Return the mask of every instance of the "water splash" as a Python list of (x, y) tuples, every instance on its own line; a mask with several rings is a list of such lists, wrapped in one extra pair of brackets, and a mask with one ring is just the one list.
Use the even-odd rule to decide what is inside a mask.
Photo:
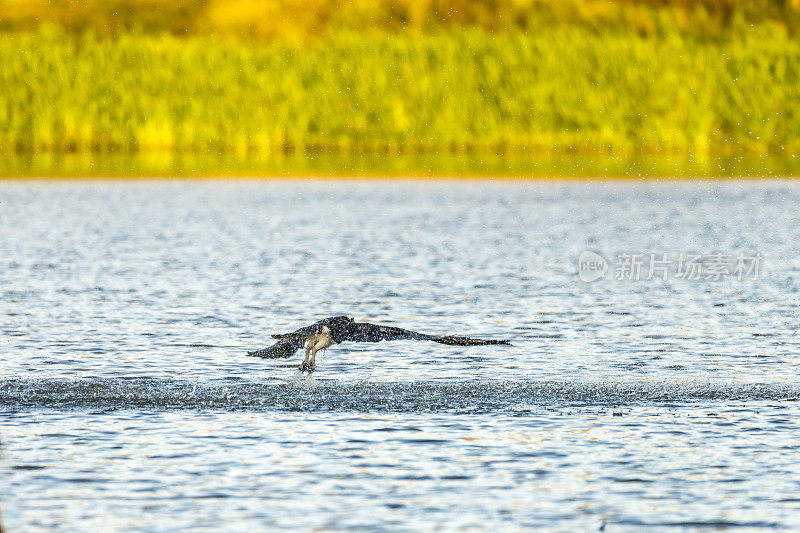
[(220, 409), (225, 410), (260, 409), (331, 411), (337, 410), (411, 412), (512, 413), (549, 405), (627, 405), (639, 403), (680, 404), (707, 401), (750, 401), (754, 400), (797, 401), (800, 397), (800, 384), (752, 383), (730, 383), (698, 381), (539, 381), (377, 382), (342, 382), (323, 380), (298, 372), (282, 383), (263, 383), (232, 381), (200, 381), (161, 379), (0, 379), (0, 408), (93, 408), (114, 409), (137, 408), (168, 409)]

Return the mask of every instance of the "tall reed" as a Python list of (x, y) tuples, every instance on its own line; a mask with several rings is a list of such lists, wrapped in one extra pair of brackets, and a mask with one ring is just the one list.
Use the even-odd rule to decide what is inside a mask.
[(415, 32), (372, 36), (342, 32), (306, 45), (242, 40), (124, 34), (109, 40), (86, 35), (77, 39), (52, 28), (33, 34), (0, 34), (0, 152), (164, 151), (398, 153), (516, 153), (532, 150), (628, 152), (783, 153), (800, 151), (800, 42), (785, 35), (757, 28), (736, 39), (703, 42), (675, 34), (653, 39), (630, 32), (599, 33), (579, 28), (559, 28), (541, 36), (513, 30), (494, 34), (479, 29), (459, 29), (431, 36)]

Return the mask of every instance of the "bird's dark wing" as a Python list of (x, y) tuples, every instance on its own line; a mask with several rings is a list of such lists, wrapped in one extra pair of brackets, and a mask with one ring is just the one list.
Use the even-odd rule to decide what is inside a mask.
[(291, 338), (289, 339), (283, 339), (268, 347), (258, 351), (248, 352), (248, 356), (267, 358), (287, 358), (293, 355), (298, 349), (302, 348), (306, 338)]
[(421, 333), (397, 327), (377, 325), (368, 323), (361, 323), (351, 322), (349, 326), (342, 337), (342, 341), (363, 342), (377, 342), (387, 340), (405, 340), (403, 339), (433, 341), (441, 344), (462, 346), (485, 345), (510, 344), (508, 340), (488, 340), (454, 336), (440, 336)]
[(479, 339), (467, 337), (455, 336), (437, 336), (430, 340), (442, 344), (460, 346), (472, 346), (495, 345), (509, 345), (511, 344), (509, 340)]
[(433, 340), (433, 336), (428, 335), (397, 327), (377, 325), (369, 323), (357, 323), (353, 322), (343, 334), (343, 341), (360, 342), (378, 342), (382, 341), (410, 339), (415, 340)]

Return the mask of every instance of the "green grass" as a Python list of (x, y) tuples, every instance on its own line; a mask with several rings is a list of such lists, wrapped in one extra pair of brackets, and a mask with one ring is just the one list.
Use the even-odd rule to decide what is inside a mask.
[(305, 47), (286, 44), (127, 34), (114, 39), (73, 38), (53, 29), (34, 34), (0, 34), (0, 152), (236, 153), (433, 154), (523, 154), (531, 151), (568, 152), (714, 154), (793, 154), (800, 151), (800, 41), (757, 27), (737, 39), (703, 42), (675, 35), (652, 39), (632, 33), (601, 33), (575, 28), (556, 29), (538, 37), (520, 31), (491, 34), (481, 30), (458, 29), (442, 35), (399, 34), (382, 37), (340, 33)]

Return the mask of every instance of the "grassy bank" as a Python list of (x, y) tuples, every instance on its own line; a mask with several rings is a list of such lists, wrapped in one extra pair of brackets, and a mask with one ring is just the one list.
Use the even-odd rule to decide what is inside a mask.
[(537, 151), (793, 154), (800, 149), (800, 41), (758, 27), (734, 39), (700, 41), (676, 35), (649, 39), (630, 32), (603, 33), (567, 27), (539, 36), (517, 31), (496, 33), (461, 29), (433, 36), (414, 33), (369, 37), (344, 32), (306, 45), (251, 41), (124, 34), (114, 39), (74, 38), (52, 29), (34, 34), (0, 34), (0, 152), (207, 152), (282, 154), (289, 153), (475, 153), (510, 154)]
[(585, 154), (563, 153), (505, 155), (467, 154), (444, 155), (440, 154), (402, 155), (319, 154), (313, 155), (298, 153), (283, 155), (264, 153), (235, 154), (214, 152), (69, 153), (0, 154), (0, 179), (17, 178), (210, 178), (365, 179), (385, 178), (416, 179), (442, 178), (543, 179), (637, 179), (754, 178), (763, 179), (800, 176), (800, 158), (757, 155), (701, 158), (683, 154), (626, 154)]

